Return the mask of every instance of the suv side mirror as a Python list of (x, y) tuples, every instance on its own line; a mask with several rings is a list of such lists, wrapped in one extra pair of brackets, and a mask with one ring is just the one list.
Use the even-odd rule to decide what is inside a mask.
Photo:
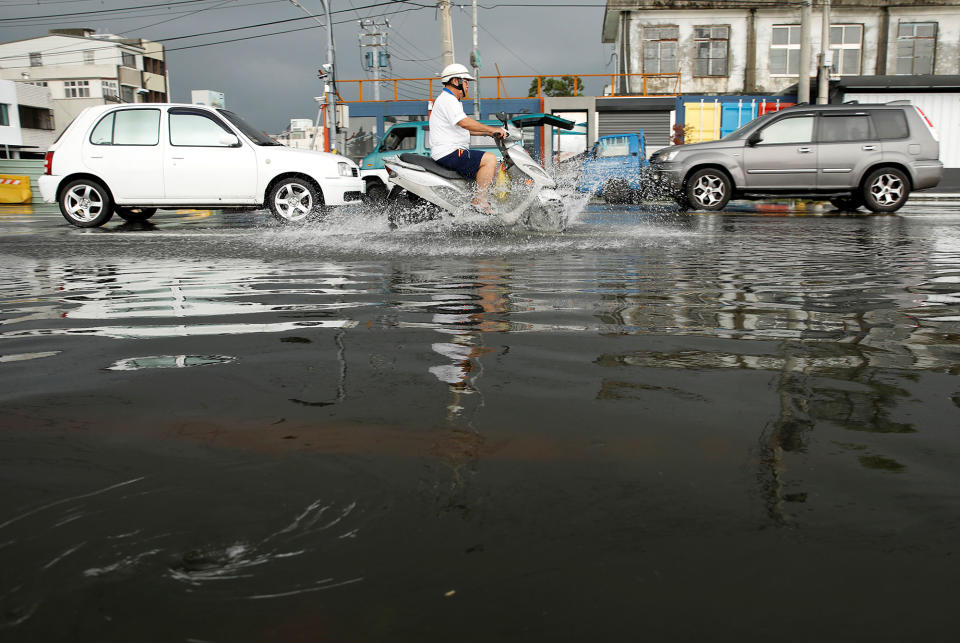
[(747, 144), (751, 146), (755, 146), (763, 140), (762, 136), (759, 130), (754, 132), (749, 136), (747, 140)]

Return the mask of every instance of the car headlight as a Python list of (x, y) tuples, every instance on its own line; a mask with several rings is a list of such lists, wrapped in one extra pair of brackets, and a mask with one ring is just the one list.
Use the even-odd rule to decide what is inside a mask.
[(348, 163), (344, 162), (338, 162), (338, 171), (340, 176), (350, 177), (354, 175)]

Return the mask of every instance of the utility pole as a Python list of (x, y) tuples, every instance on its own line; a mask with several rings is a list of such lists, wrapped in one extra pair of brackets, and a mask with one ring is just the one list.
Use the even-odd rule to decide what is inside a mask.
[(818, 91), (817, 104), (824, 104), (828, 103), (828, 92), (831, 62), (831, 53), (829, 45), (830, 29), (831, 0), (823, 0), (821, 24), (821, 44), (819, 66)]
[(470, 56), (470, 61), (473, 68), (473, 74), (476, 80), (474, 82), (474, 117), (479, 120), (481, 118), (480, 113), (481, 106), (480, 101), (480, 90), (479, 83), (481, 62), (478, 44), (478, 0), (473, 0), (472, 12), (473, 26), (472, 30), (473, 42), (473, 49)]
[(806, 103), (810, 103), (810, 74), (811, 52), (810, 33), (811, 11), (811, 0), (803, 0), (801, 11), (801, 43), (799, 63), (798, 92), (798, 103), (802, 104)]
[(335, 145), (333, 141), (336, 137), (337, 127), (336, 123), (335, 88), (335, 48), (333, 40), (332, 23), (328, 0), (321, 0), (326, 16), (326, 25), (296, 0), (288, 0), (294, 5), (310, 16), (319, 24), (326, 27), (327, 39), (327, 61), (319, 71), (318, 76), (324, 84), (325, 89), (327, 118), (329, 136), (327, 144), (329, 149)]
[(452, 30), (451, 13), (450, 15), (451, 4), (450, 0), (438, 0), (437, 4), (440, 10), (441, 22), (442, 50), (442, 64), (444, 67), (455, 62), (455, 56)]
[[(380, 101), (380, 69), (389, 66), (389, 53), (380, 49), (388, 47), (388, 32), (385, 30), (390, 28), (389, 20), (378, 21), (371, 19), (365, 19), (358, 22), (364, 31), (358, 34), (361, 50), (367, 47), (368, 51), (363, 51), (362, 64), (365, 70), (373, 72), (374, 80), (374, 101)], [(378, 30), (385, 27), (383, 31)]]

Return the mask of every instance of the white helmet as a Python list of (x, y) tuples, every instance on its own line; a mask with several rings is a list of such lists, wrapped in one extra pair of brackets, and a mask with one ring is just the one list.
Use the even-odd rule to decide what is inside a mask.
[(462, 78), (467, 80), (474, 81), (475, 79), (466, 67), (458, 63), (454, 63), (446, 66), (441, 73), (441, 80), (444, 84), (455, 78)]

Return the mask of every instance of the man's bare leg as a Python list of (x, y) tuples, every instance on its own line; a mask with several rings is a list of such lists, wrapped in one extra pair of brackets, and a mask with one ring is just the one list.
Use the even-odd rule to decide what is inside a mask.
[(486, 152), (483, 156), (476, 175), (477, 189), (477, 194), (473, 202), (473, 204), (485, 210), (489, 205), (487, 195), (488, 188), (492, 182), (498, 163), (497, 157), (493, 153)]

